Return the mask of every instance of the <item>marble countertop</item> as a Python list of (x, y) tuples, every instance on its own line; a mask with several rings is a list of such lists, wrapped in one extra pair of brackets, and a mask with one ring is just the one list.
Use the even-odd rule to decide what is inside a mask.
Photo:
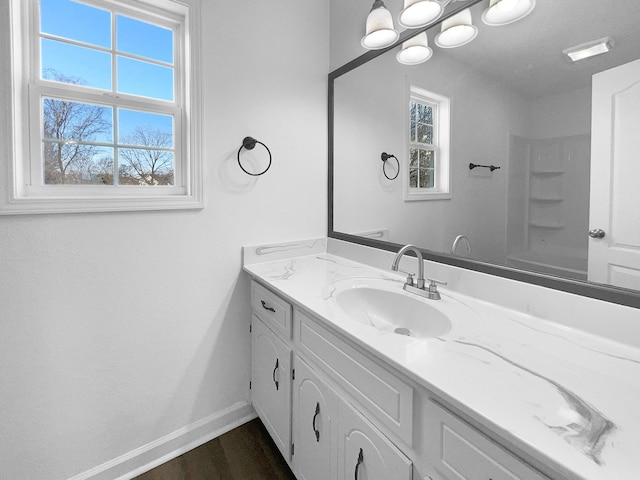
[(453, 329), (437, 338), (420, 339), (386, 332), (353, 320), (343, 312), (336, 302), (336, 292), (359, 285), (369, 285), (410, 295), (402, 290), (403, 276), (326, 253), (305, 256), (245, 265), (245, 271), (281, 295), (298, 304), (355, 342), (426, 388), (463, 406), (466, 413), (567, 477), (588, 480), (637, 480), (640, 476), (640, 350), (593, 335), (441, 288), (442, 301), (428, 301), (453, 319)]

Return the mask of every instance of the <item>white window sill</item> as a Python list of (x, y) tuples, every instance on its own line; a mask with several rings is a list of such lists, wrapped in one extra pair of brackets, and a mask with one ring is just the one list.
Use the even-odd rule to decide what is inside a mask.
[(405, 194), (404, 199), (405, 202), (418, 201), (441, 200), (451, 199), (452, 197), (451, 192), (434, 191), (432, 192), (420, 192), (412, 193), (410, 192)]
[(26, 198), (10, 199), (0, 202), (0, 215), (41, 214), (64, 213), (107, 212), (142, 211), (165, 210), (196, 209), (204, 208), (203, 200), (190, 196), (154, 196), (148, 197), (94, 198)]

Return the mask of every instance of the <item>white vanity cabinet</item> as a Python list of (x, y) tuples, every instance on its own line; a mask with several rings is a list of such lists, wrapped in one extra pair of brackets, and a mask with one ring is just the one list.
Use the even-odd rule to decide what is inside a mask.
[[(253, 406), (278, 447), (299, 480), (335, 480), (339, 479), (378, 480), (412, 480), (412, 462), (373, 425), (378, 422), (402, 435), (411, 437), (411, 410), (413, 390), (405, 384), (323, 328), (314, 320), (298, 311), (293, 312), (290, 304), (256, 282), (252, 282), (252, 361), (251, 398)], [(352, 404), (357, 404), (374, 423), (357, 410)], [(296, 334), (293, 340), (294, 322)]]
[(254, 314), (252, 325), (252, 335), (251, 400), (254, 407), (285, 459), (289, 460), (291, 439), (291, 387), (290, 378), (292, 350)]
[(256, 282), (252, 280), (252, 374), (251, 397), (255, 410), (299, 480), (549, 480), (540, 473), (442, 406), (438, 398), (341, 335), (327, 324), (310, 316)]

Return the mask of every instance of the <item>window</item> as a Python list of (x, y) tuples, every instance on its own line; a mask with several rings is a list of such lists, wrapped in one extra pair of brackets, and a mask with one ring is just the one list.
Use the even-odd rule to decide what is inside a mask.
[(13, 50), (13, 180), (6, 193), (9, 200), (0, 210), (6, 213), (29, 213), (185, 208), (201, 208), (202, 202), (199, 155), (198, 74), (194, 40), (190, 46), (186, 40), (196, 38), (192, 7), (170, 0), (152, 2), (109, 0), (12, 0), (13, 24), (21, 26), (12, 30)]
[(448, 98), (411, 85), (409, 90), (408, 115), (407, 151), (405, 156), (408, 160), (404, 177), (404, 201), (439, 199), (450, 198), (449, 168), (450, 120), (450, 103)]

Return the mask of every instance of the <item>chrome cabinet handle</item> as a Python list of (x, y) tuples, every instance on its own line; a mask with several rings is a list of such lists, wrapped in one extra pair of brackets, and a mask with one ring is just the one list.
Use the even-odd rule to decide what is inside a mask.
[(604, 230), (600, 229), (593, 229), (589, 231), (589, 236), (593, 238), (600, 239), (604, 238), (605, 237), (605, 233)]
[(275, 383), (276, 390), (280, 389), (279, 388), (279, 383), (277, 379), (276, 381), (276, 373), (279, 367), (279, 359), (276, 359), (275, 367), (274, 367), (272, 375), (273, 382)]
[(360, 448), (358, 457), (357, 462), (355, 468), (355, 477), (354, 475), (355, 480), (358, 480), (358, 471), (360, 466), (363, 462), (363, 452), (362, 448)]
[(271, 312), (275, 313), (275, 309), (272, 307), (268, 306), (268, 304), (263, 300), (261, 300), (262, 307), (266, 310), (270, 311)]
[(318, 441), (319, 443), (320, 433), (318, 429), (317, 431), (316, 424), (316, 419), (317, 417), (320, 413), (320, 406), (318, 402), (317, 401), (316, 406), (314, 416), (313, 415), (312, 427), (314, 431), (317, 443)]

